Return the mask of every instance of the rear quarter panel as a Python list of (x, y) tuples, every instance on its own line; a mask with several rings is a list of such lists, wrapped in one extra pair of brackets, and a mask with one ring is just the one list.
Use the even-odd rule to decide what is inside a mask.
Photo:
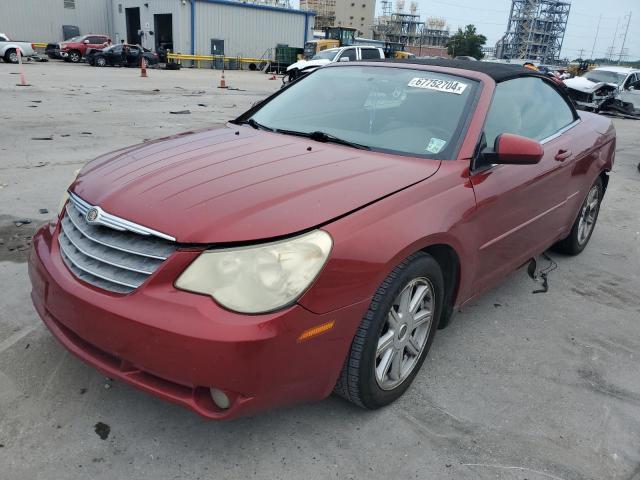
[(590, 188), (602, 172), (609, 172), (612, 168), (615, 156), (616, 134), (612, 121), (604, 116), (588, 112), (579, 112), (581, 121), (576, 127), (568, 132), (569, 136), (568, 141), (574, 153), (574, 159), (569, 167), (570, 173), (568, 186), (572, 192), (578, 192), (575, 196), (571, 197), (566, 209), (568, 216), (565, 221), (565, 233), (568, 234), (571, 229), (580, 208)]

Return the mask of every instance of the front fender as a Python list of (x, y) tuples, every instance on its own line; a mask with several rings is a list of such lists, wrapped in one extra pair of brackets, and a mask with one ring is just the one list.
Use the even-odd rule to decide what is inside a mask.
[(321, 228), (331, 233), (334, 243), (330, 258), (315, 283), (298, 302), (306, 308), (317, 313), (325, 313), (370, 298), (390, 271), (411, 254), (432, 245), (447, 245), (455, 251), (460, 261), (460, 281), (455, 304), (468, 296), (475, 258), (473, 250), (473, 226), (467, 220), (475, 208), (475, 199), (473, 191), (465, 176), (469, 164), (465, 161), (443, 161), (439, 170), (432, 177), (350, 214)]

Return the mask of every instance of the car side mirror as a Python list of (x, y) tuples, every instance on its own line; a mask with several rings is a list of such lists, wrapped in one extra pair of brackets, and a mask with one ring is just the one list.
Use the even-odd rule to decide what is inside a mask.
[(493, 150), (488, 149), (484, 154), (488, 163), (497, 164), (526, 165), (531, 165), (539, 163), (544, 154), (544, 150), (538, 141), (523, 136), (507, 133), (503, 133), (496, 138)]
[(88, 39), (86, 40), (85, 41), (84, 39), (83, 44), (89, 44), (90, 43)]
[(339, 62), (348, 62), (351, 60), (347, 57), (341, 57), (339, 60)]

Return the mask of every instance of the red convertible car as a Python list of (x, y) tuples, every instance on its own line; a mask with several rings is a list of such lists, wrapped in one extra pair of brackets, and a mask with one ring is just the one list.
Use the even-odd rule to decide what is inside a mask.
[(86, 164), (69, 188), (58, 217), (35, 233), (29, 267), (35, 308), (55, 337), (72, 352), (107, 375), (217, 420), (293, 403), (321, 399), (334, 392), (363, 407), (374, 409), (394, 401), (408, 388), (423, 364), (437, 329), (445, 326), (455, 311), (552, 246), (571, 255), (583, 251), (593, 231), (614, 158), (615, 132), (608, 118), (576, 111), (566, 95), (549, 78), (522, 67), (476, 62), (415, 60), (332, 64), (275, 93), (223, 128), (192, 132), (117, 151)]

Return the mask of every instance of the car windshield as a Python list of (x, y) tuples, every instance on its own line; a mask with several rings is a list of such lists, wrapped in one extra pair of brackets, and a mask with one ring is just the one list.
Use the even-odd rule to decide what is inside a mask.
[(626, 76), (625, 74), (610, 71), (602, 70), (593, 70), (583, 75), (585, 79), (595, 82), (614, 83), (618, 85), (622, 84)]
[(335, 143), (352, 143), (372, 150), (443, 159), (452, 157), (455, 153), (462, 129), (478, 84), (473, 80), (437, 72), (400, 68), (351, 65), (342, 67), (320, 69), (292, 85), (263, 106), (251, 117), (253, 126), (307, 135), (324, 141), (341, 140)]
[(337, 52), (337, 50), (326, 50), (319, 53), (318, 53), (312, 57), (312, 60), (317, 60), (322, 59), (333, 60)]

